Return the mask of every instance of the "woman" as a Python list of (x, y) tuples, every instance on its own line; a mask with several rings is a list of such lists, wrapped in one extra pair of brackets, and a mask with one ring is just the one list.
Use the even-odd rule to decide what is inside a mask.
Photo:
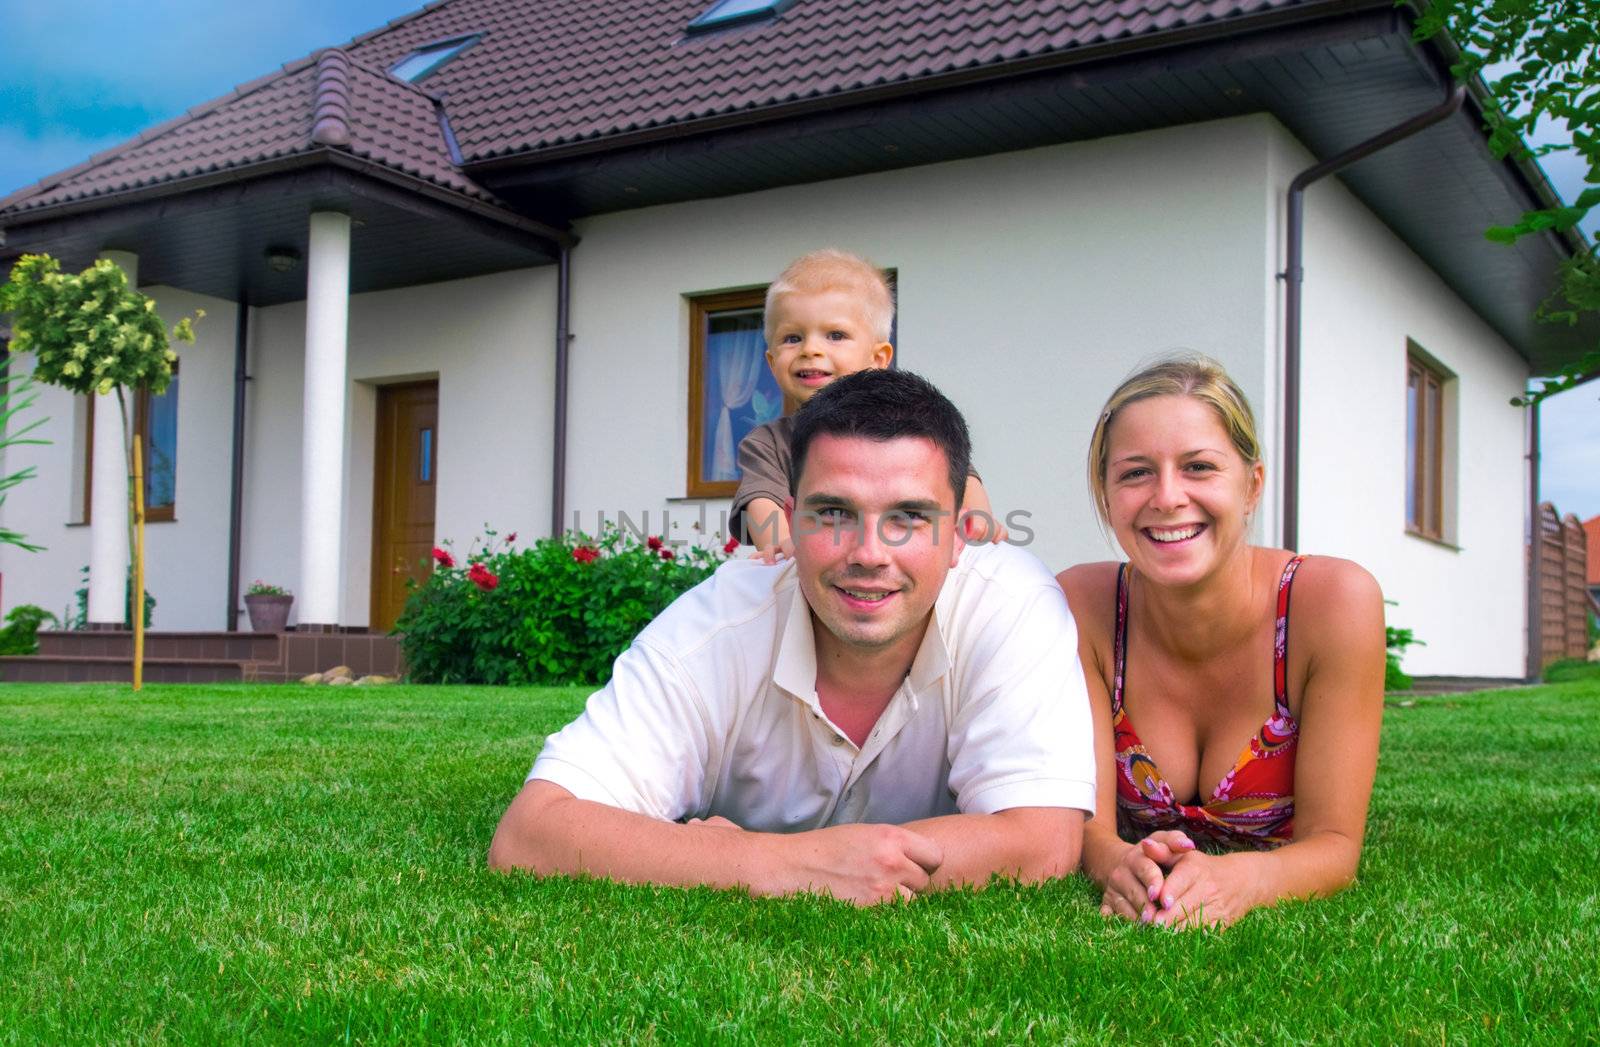
[(1353, 562), (1255, 546), (1248, 541), (1250, 519), (1262, 496), (1265, 475), (1252, 412), (1239, 388), (1212, 359), (1196, 356), (1166, 359), (1129, 377), (1110, 397), (1090, 440), (1089, 479), (1095, 506), (1129, 561), (1076, 566), (1058, 576), (1080, 629), (1080, 650), (1096, 720), (1100, 815), (1085, 826), (1083, 869), (1103, 886), (1102, 913), (1162, 925), (1230, 924), (1252, 908), (1287, 898), (1329, 894), (1349, 884), (1356, 873), (1378, 749), (1385, 653), (1381, 594), (1374, 578)]

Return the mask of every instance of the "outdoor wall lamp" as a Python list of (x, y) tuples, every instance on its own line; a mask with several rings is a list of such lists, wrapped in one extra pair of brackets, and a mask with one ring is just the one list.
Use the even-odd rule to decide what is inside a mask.
[(269, 247), (265, 253), (267, 265), (273, 272), (284, 273), (291, 271), (299, 265), (302, 259), (301, 251), (292, 247)]

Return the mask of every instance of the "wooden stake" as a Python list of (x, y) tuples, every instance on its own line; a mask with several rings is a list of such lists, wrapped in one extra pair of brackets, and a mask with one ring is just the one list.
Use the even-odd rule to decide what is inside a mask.
[(133, 633), (133, 647), (132, 686), (135, 692), (141, 691), (144, 644), (144, 500), (141, 445), (139, 434), (135, 432), (132, 440), (135, 536), (133, 597), (131, 610)]

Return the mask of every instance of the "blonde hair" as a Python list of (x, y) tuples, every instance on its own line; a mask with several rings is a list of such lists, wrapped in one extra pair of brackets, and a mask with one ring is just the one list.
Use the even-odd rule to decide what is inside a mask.
[(791, 262), (768, 288), (765, 304), (764, 338), (771, 343), (776, 302), (781, 295), (792, 293), (815, 294), (833, 290), (842, 290), (857, 296), (873, 337), (879, 343), (889, 343), (894, 316), (894, 303), (892, 293), (881, 271), (862, 257), (842, 250), (829, 248), (810, 252)]
[(1088, 453), (1088, 483), (1095, 509), (1103, 525), (1110, 528), (1106, 478), (1110, 424), (1119, 410), (1133, 402), (1160, 396), (1177, 395), (1195, 397), (1213, 408), (1233, 446), (1247, 464), (1253, 466), (1262, 458), (1253, 412), (1243, 392), (1217, 361), (1200, 353), (1183, 353), (1162, 358), (1126, 378), (1109, 397), (1093, 430)]

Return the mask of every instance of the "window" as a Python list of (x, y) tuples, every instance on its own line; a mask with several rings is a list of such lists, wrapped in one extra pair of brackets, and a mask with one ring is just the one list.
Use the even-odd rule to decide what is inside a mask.
[(1406, 529), (1424, 537), (1442, 540), (1446, 537), (1447, 428), (1446, 421), (1446, 389), (1451, 377), (1429, 360), (1422, 357), (1413, 344), (1407, 358), (1406, 415)]
[(742, 439), (754, 428), (780, 416), (789, 408), (766, 362), (763, 324), (765, 288), (691, 298), (688, 496), (693, 497), (732, 497), (738, 486), (737, 449)]
[(793, 0), (719, 0), (692, 21), (687, 26), (691, 31), (725, 27), (774, 16), (790, 5)]
[[(691, 297), (688, 477), (686, 494), (690, 497), (733, 497), (740, 478), (736, 453), (741, 441), (752, 429), (796, 410), (799, 404), (784, 397), (766, 362), (764, 324), (765, 286), (741, 291)], [(898, 300), (897, 270), (882, 270), (895, 304)], [(890, 344), (897, 344), (898, 311), (890, 327)], [(898, 355), (890, 367), (898, 367)]]
[(147, 393), (139, 397), (136, 427), (142, 438), (143, 469), (145, 480), (145, 511), (147, 520), (173, 520), (175, 511), (178, 403), (180, 375), (175, 361), (170, 384), (164, 393), (158, 396)]
[(472, 34), (427, 45), (413, 51), (390, 67), (389, 73), (398, 79), (413, 83), (419, 81), (437, 70), (478, 41), (480, 35)]
[[(146, 392), (134, 395), (135, 427), (140, 435), (145, 486), (145, 517), (147, 521), (173, 521), (175, 516), (178, 396), (180, 380), (178, 365), (175, 361), (171, 381), (166, 391), (158, 396)], [(95, 414), (93, 397), (83, 397), (83, 457), (81, 523), (91, 523), (93, 461)]]

